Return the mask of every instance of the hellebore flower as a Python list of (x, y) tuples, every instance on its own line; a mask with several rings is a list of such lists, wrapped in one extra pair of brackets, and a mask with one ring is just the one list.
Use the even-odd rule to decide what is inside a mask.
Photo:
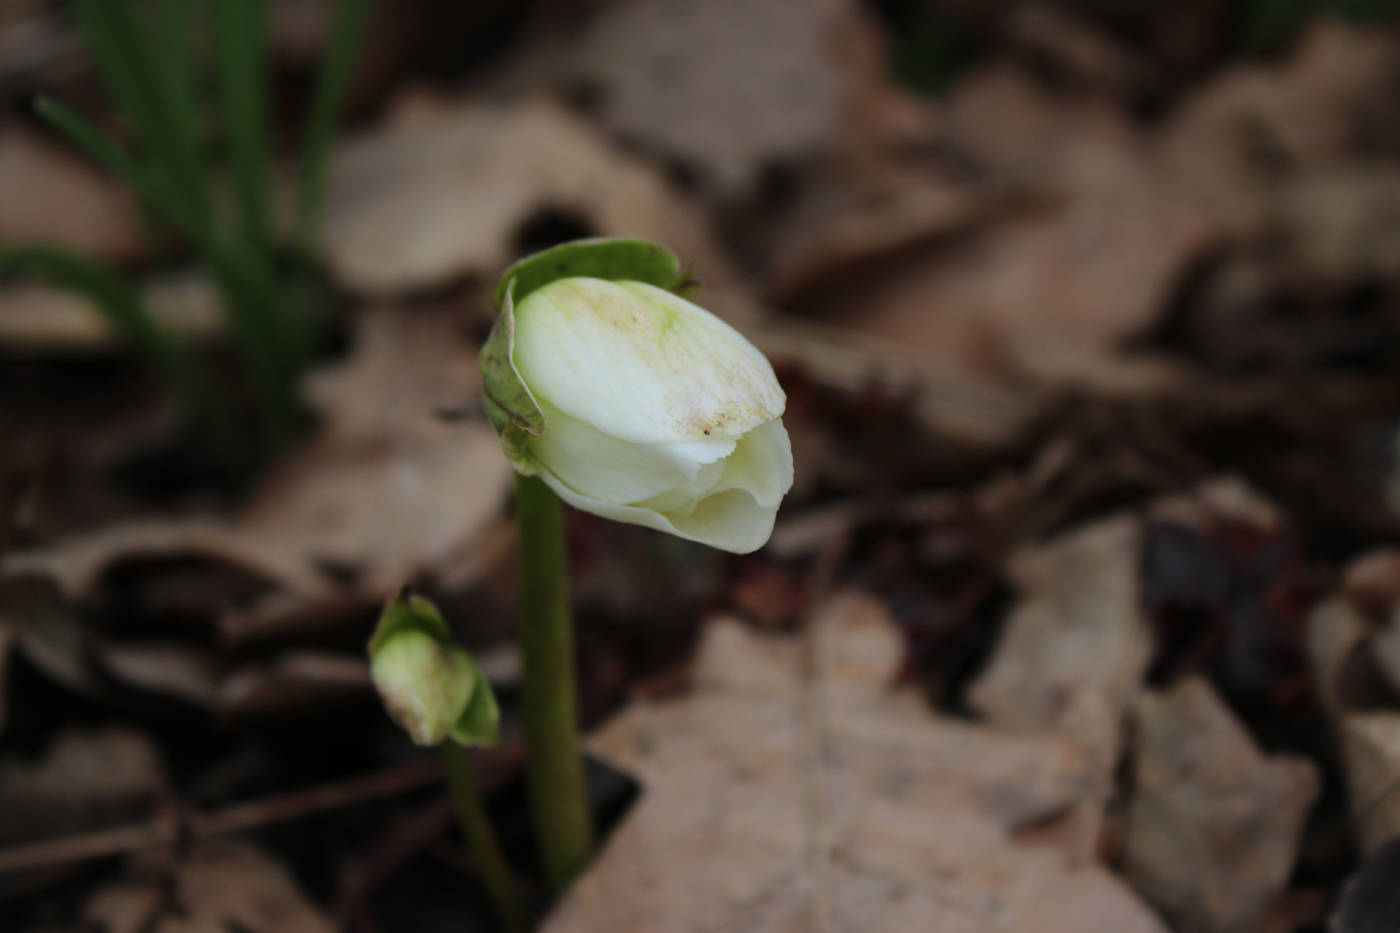
[[(482, 356), (486, 408), (515, 469), (525, 475), (538, 475), (560, 498), (579, 509), (622, 522), (644, 525), (736, 553), (752, 552), (768, 540), (779, 504), (794, 480), (791, 446), (781, 421), (786, 399), (765, 356), (728, 324), (656, 282), (683, 283), (674, 256), (651, 243), (602, 240), (568, 244), (523, 261), (503, 281), (500, 316)], [(663, 271), (630, 278), (590, 275), (589, 249), (649, 250)], [(543, 266), (556, 272), (582, 251), (581, 274), (559, 276), (524, 290), (519, 283)]]
[(499, 713), (493, 694), (468, 653), (456, 644), (436, 608), (428, 600), (405, 593), (388, 602), (369, 645), (372, 679), (391, 717), (421, 746), (437, 745), (449, 737), (460, 744), (495, 744)]

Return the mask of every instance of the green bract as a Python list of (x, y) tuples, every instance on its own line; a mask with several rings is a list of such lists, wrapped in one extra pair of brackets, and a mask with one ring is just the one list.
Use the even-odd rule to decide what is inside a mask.
[(468, 653), (455, 643), (443, 619), (429, 600), (402, 593), (387, 604), (369, 646), (372, 678), (392, 718), (407, 731), (417, 745), (435, 745), (450, 737), (460, 744), (494, 745), (497, 737), (499, 713), (493, 693)]
[(691, 287), (674, 255), (656, 244), (630, 240), (586, 240), (557, 247), (521, 261), (507, 271), (495, 294), (501, 311), (481, 357), (486, 411), (515, 470), (541, 477), (559, 496), (577, 508), (620, 521), (644, 525), (738, 553), (753, 551), (768, 540), (779, 504), (793, 481), (790, 443), (781, 421), (786, 399), (766, 358), (732, 327), (680, 295)]

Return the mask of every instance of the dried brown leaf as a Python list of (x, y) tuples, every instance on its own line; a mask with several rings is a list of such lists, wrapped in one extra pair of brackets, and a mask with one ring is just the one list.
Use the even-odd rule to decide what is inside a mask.
[(223, 933), (235, 929), (268, 933), (334, 933), (336, 927), (298, 888), (284, 867), (247, 843), (223, 842), (203, 844), (188, 858), (172, 868), (168, 878), (150, 880), (140, 877), (97, 890), (82, 912), (87, 922), (101, 925), (106, 933)]
[(124, 825), (149, 816), (167, 786), (164, 770), (154, 743), (143, 734), (127, 727), (111, 727), (96, 731), (68, 731), (58, 734), (40, 759), (32, 762), (11, 756), (0, 761), (0, 845), (10, 845)]
[(143, 231), (139, 213), (131, 195), (114, 181), (97, 173), (90, 165), (34, 135), (12, 126), (0, 134), (0, 239), (9, 242), (40, 242), (58, 245), (118, 262), (137, 258), (142, 251)]
[(840, 43), (853, 30), (869, 28), (856, 4), (843, 0), (634, 0), (605, 9), (578, 38), (562, 48), (546, 47), (524, 72), (544, 72), (552, 83), (591, 107), (608, 127), (620, 135), (688, 167), (704, 185), (726, 197), (749, 193), (769, 166), (801, 160), (840, 145), (853, 117), (849, 110), (858, 75), (846, 67)]
[(598, 130), (554, 104), (536, 100), (509, 107), (474, 103), (411, 101), (402, 105), (385, 125), (345, 144), (334, 159), (323, 230), (327, 258), (338, 277), (352, 288), (369, 293), (397, 293), (426, 289), (472, 275), (492, 281), (517, 254), (529, 224), (544, 212), (562, 213), (585, 225), (596, 235), (638, 237), (664, 243), (685, 262), (695, 264), (708, 308), (730, 316), (752, 313), (722, 255), (714, 246), (699, 210), (671, 191), (660, 174), (646, 163), (617, 151)]
[(1135, 886), (1181, 928), (1222, 933), (1250, 929), (1286, 885), (1294, 864), (1305, 820), (1321, 787), (1317, 766), (1303, 757), (1263, 754), (1205, 679), (1187, 678), (1166, 692), (1144, 694), (1135, 713), (1139, 745), (1135, 757), (1135, 789), (1129, 812), (1124, 871)]
[(1114, 106), (1050, 95), (1018, 71), (1000, 65), (966, 79), (949, 99), (946, 139), (977, 163), (991, 185), (1020, 206), (965, 237), (888, 256), (863, 272), (806, 299), (797, 308), (840, 323), (861, 334), (916, 348), (956, 370), (1030, 374), (1056, 382), (1093, 380), (1138, 389), (1158, 384), (1169, 375), (1148, 370), (1129, 379), (1098, 359), (1111, 358), (1119, 345), (1148, 331), (1156, 322), (1178, 277), (1215, 235), (1206, 215), (1179, 196), (1148, 138)]
[(607, 929), (649, 930), (932, 929), (955, 931), (1079, 931), (1090, 927), (1159, 933), (1163, 928), (1110, 874), (1095, 865), (1074, 865), (1058, 850), (1019, 846), (1009, 839), (1013, 827), (1057, 814), (1081, 799), (1089, 783), (1088, 763), (1073, 744), (1049, 735), (1014, 735), (931, 716), (911, 693), (890, 686), (903, 647), (880, 604), (855, 596), (836, 598), (814, 619), (806, 640), (754, 634), (733, 621), (717, 621), (706, 632), (696, 664), (694, 693), (675, 700), (637, 702), (594, 737), (594, 750), (639, 775), (646, 789), (641, 801), (545, 927), (551, 933)]
[(1091, 764), (1092, 788), (1076, 849), (1086, 857), (1096, 849), (1101, 808), (1111, 792), (1125, 724), (1150, 657), (1150, 633), (1142, 611), (1140, 576), (1143, 533), (1135, 517), (1121, 515), (1061, 536), (1044, 544), (1025, 547), (1011, 558), (1008, 571), (1022, 598), (1012, 611), (993, 659), (969, 692), (969, 702), (995, 725), (1016, 729), (1053, 729), (1077, 740)]

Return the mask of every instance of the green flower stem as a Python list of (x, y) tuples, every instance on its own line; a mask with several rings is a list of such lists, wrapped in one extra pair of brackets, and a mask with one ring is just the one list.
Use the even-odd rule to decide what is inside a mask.
[(518, 892), (482, 802), (471, 767), (464, 749), (450, 738), (440, 744), (448, 783), (454, 798), (460, 826), (505, 933), (522, 933), (526, 930)]
[(571, 615), (562, 503), (541, 479), (517, 475), (515, 488), (520, 560), (519, 616), (523, 656), (525, 730), (527, 742), (527, 777), (547, 881), (557, 896), (583, 868), (592, 852), (592, 828), (588, 809), (576, 715)]

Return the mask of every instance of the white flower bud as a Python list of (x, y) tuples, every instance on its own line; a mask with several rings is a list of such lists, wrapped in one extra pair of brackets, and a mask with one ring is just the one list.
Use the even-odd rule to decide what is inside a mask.
[(488, 409), (517, 471), (539, 475), (561, 498), (577, 508), (615, 520), (647, 526), (737, 553), (754, 551), (768, 540), (779, 504), (794, 480), (791, 447), (781, 419), (786, 399), (765, 356), (735, 330), (709, 312), (667, 290), (645, 282), (577, 276), (556, 279), (531, 290), (513, 307), (509, 284), (497, 329), (483, 354)]

